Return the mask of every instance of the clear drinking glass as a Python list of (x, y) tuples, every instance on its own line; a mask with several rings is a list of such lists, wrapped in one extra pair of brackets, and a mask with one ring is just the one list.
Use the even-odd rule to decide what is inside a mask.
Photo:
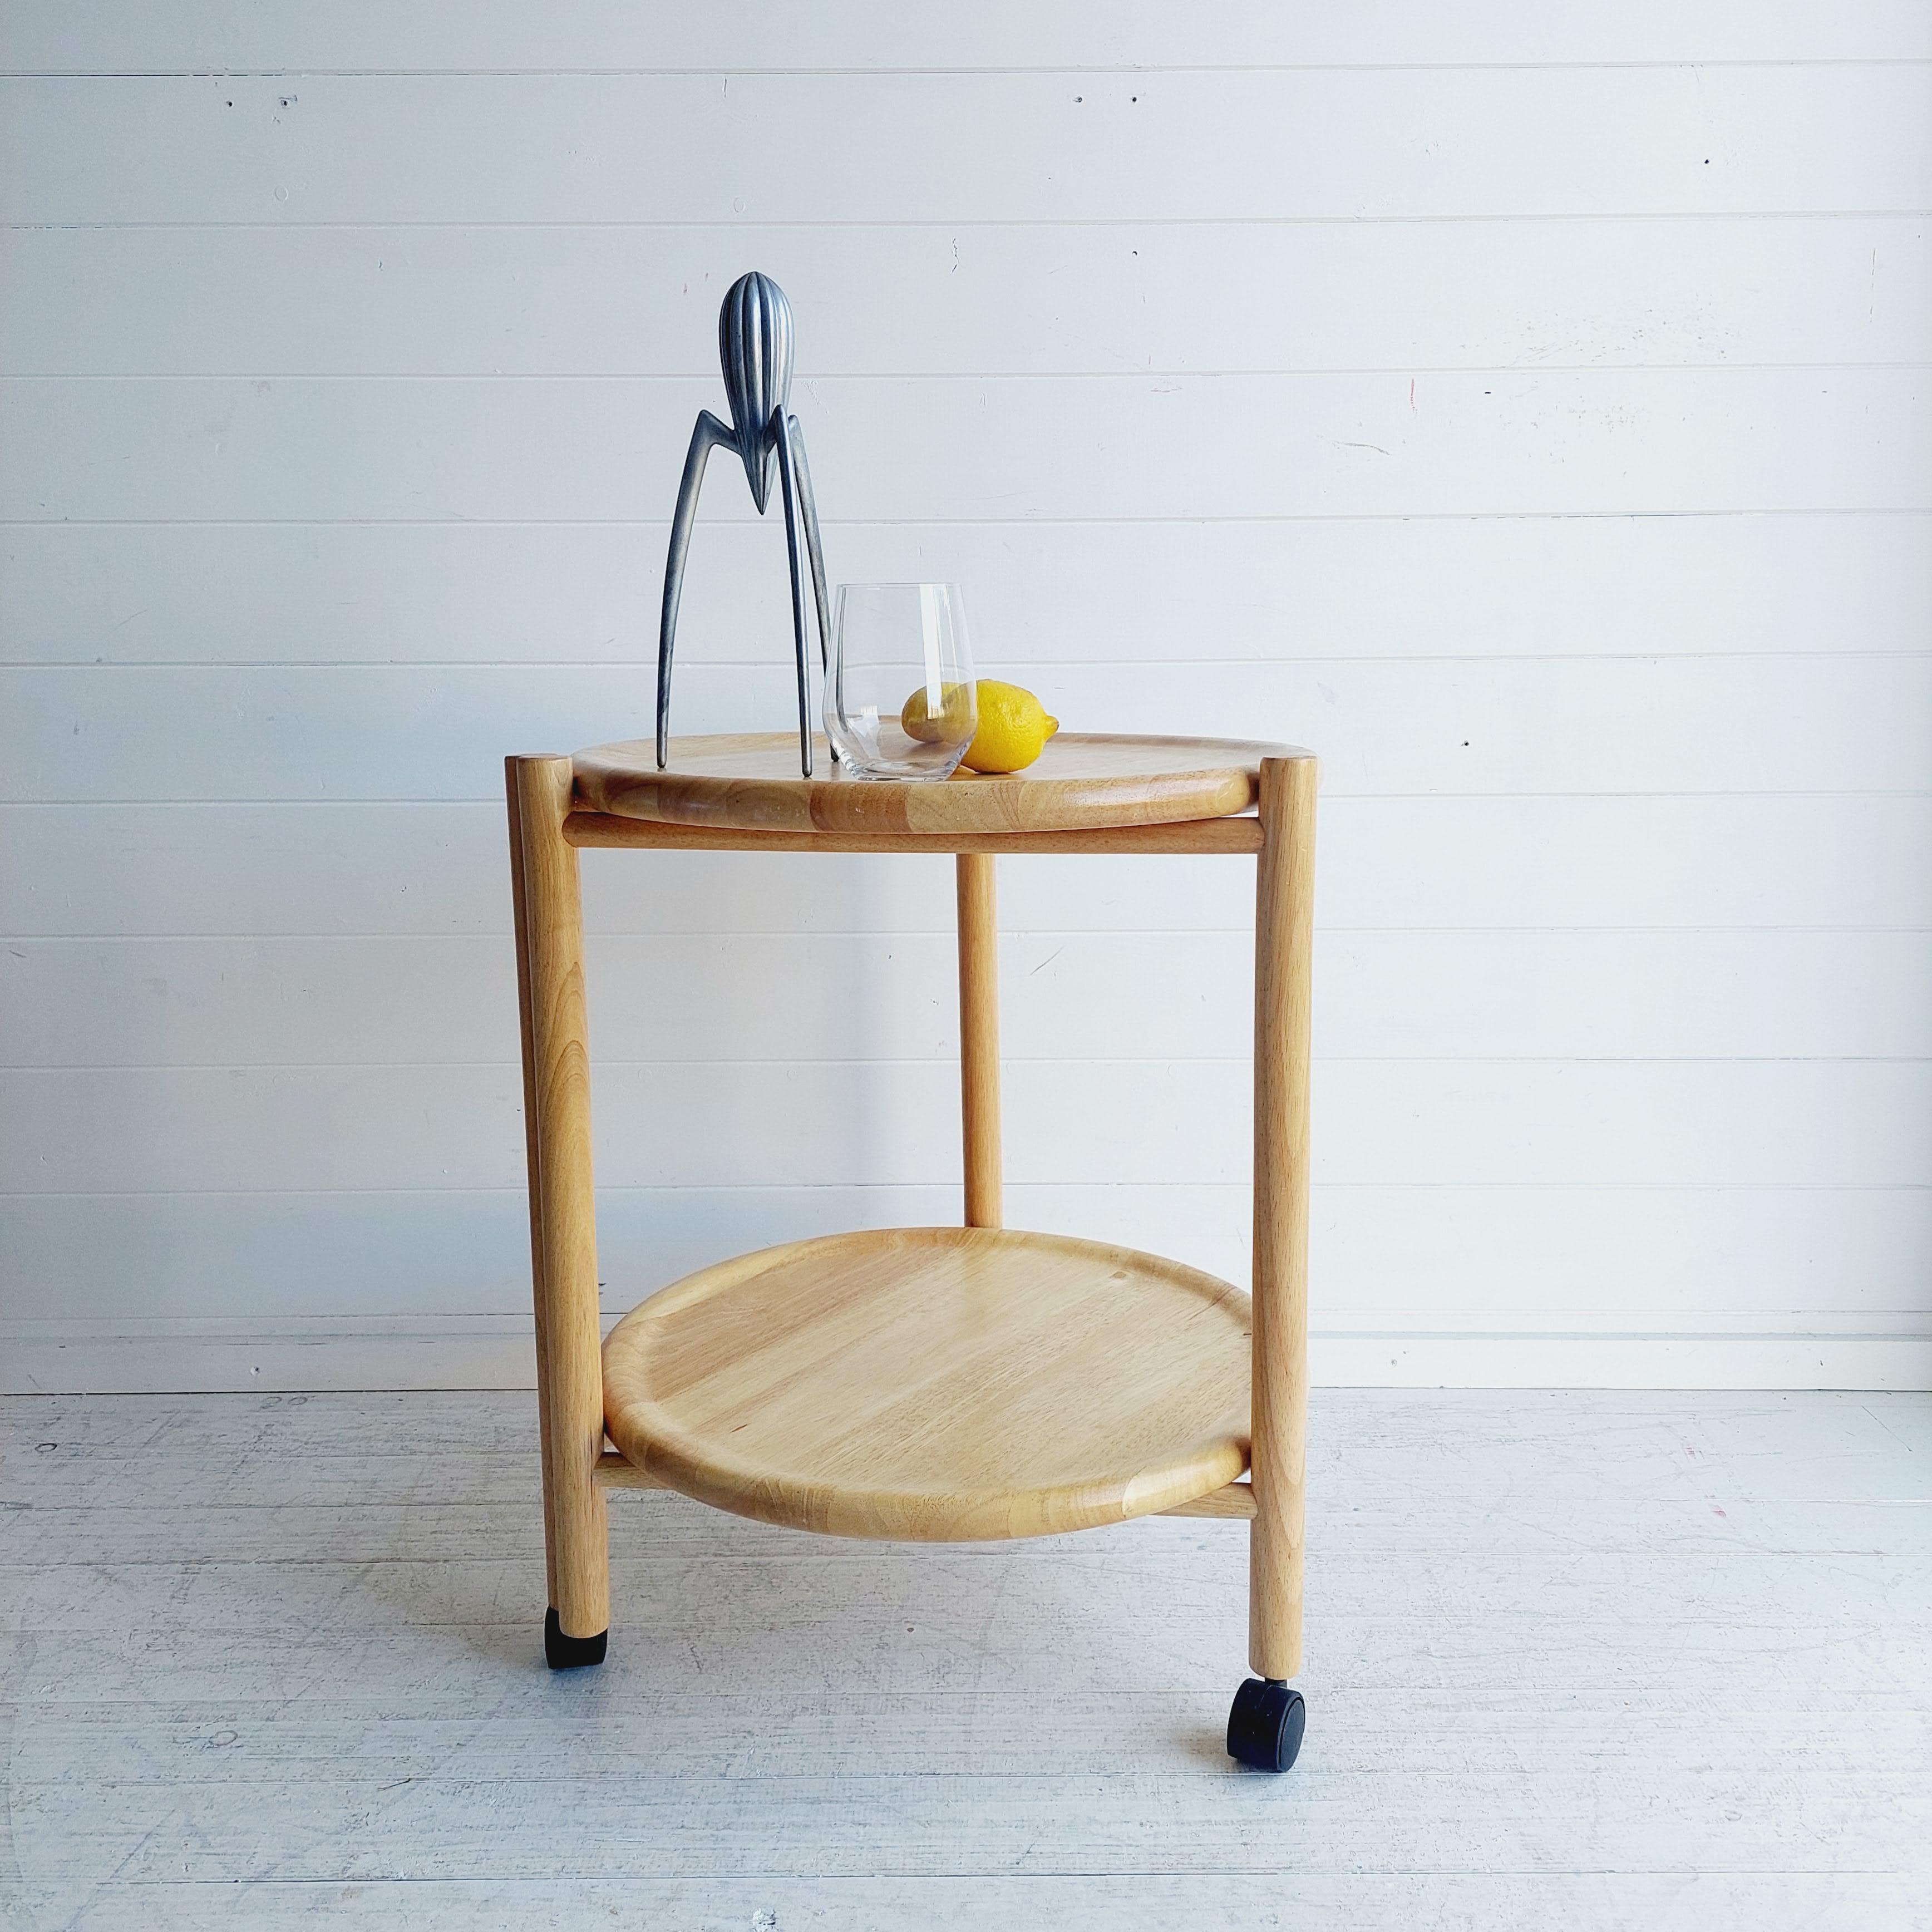
[(956, 769), (977, 728), (974, 676), (960, 589), (949, 584), (843, 584), (837, 587), (831, 672), (825, 689), (824, 723), (848, 770), (860, 777), (944, 780)]

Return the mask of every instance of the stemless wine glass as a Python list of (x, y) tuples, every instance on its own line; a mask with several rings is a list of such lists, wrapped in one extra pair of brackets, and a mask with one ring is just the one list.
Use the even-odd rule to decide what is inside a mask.
[(844, 584), (837, 590), (832, 662), (824, 698), (825, 728), (848, 770), (859, 777), (944, 780), (956, 769), (977, 728), (974, 670), (960, 589), (950, 584)]

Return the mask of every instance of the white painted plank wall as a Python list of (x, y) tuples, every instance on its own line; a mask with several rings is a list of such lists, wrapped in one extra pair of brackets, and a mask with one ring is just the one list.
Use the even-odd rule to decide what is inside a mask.
[[(1087, 726), (1268, 730), (1324, 754), (1316, 1312), (1322, 1372), (1355, 1379), (1922, 1385), (1932, 1381), (1932, 20), (1922, 6), (1349, 8), (620, 7), (0, 6), (0, 1315), (10, 1386), (513, 1381), (528, 1371), (499, 758), (642, 729), (666, 515), (692, 412), (718, 398), (710, 346), (722, 286), (754, 263), (787, 286), (835, 574), (954, 576), (968, 584), (982, 655)], [(610, 1305), (722, 1252), (808, 1230), (954, 1213), (948, 878), (922, 862), (597, 856), (586, 862)], [(1010, 862), (1004, 880), (1012, 1211), (1244, 1273), (1245, 867), (1209, 862)], [(680, 724), (719, 729), (783, 716), (783, 546), (725, 482), (706, 497), (686, 602)]]

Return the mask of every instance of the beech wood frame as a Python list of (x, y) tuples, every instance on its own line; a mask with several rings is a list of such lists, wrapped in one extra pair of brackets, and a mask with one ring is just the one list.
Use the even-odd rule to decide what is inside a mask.
[(1249, 1521), (1250, 1532), (1250, 1663), (1258, 1676), (1286, 1680), (1300, 1670), (1304, 1527), (1310, 1022), (1316, 760), (1305, 755), (1263, 759), (1254, 815), (1078, 831), (961, 834), (764, 832), (676, 826), (578, 809), (570, 757), (513, 756), (506, 762), (523, 1051), (547, 1566), (551, 1607), (566, 1638), (595, 1640), (609, 1626), (607, 1492), (662, 1486), (606, 1448), (592, 1183), (588, 1042), (578, 850), (580, 848), (920, 852), (957, 854), (965, 1224), (1001, 1225), (994, 855), (1000, 852), (1250, 854), (1256, 857), (1251, 1454), (1250, 1476), (1164, 1513)]

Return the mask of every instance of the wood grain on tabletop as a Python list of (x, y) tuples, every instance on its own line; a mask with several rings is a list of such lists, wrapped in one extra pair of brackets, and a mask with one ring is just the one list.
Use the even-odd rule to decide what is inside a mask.
[(853, 1233), (788, 1244), (706, 1269), (644, 1302), (613, 1331), (604, 1347), (605, 1418), (610, 1437), (628, 1461), (686, 1493), (734, 1513), (836, 1535), (947, 1540), (1038, 1535), (1154, 1514), (1227, 1486), (1246, 1469), (1250, 1371), (1248, 1298), (1226, 1283), (1175, 1262), (1094, 1241), (1009, 1231), (938, 1227)]

